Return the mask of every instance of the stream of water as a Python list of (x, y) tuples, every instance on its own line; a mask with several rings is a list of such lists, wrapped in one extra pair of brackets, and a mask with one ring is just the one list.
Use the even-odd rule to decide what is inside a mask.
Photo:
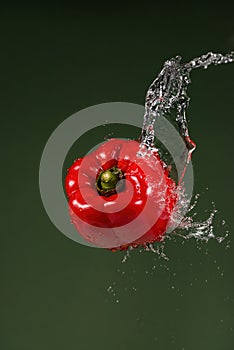
[[(155, 150), (159, 151), (155, 145), (156, 138), (155, 135), (155, 120), (161, 116), (167, 116), (169, 120), (171, 115), (175, 115), (175, 120), (177, 124), (179, 132), (186, 146), (187, 152), (183, 170), (178, 181), (178, 186), (180, 193), (180, 197), (177, 207), (171, 220), (178, 222), (177, 229), (173, 232), (173, 236), (179, 236), (186, 239), (193, 238), (200, 241), (207, 241), (212, 238), (217, 240), (220, 244), (228, 235), (228, 230), (225, 228), (221, 235), (214, 232), (213, 221), (217, 211), (213, 202), (208, 216), (204, 221), (196, 221), (197, 213), (193, 211), (197, 204), (199, 197), (199, 193), (195, 196), (193, 204), (189, 205), (188, 214), (184, 217), (180, 216), (180, 207), (186, 206), (186, 196), (183, 195), (183, 179), (188, 165), (191, 160), (192, 154), (196, 148), (196, 144), (190, 137), (189, 129), (187, 119), (187, 113), (190, 99), (187, 93), (188, 86), (191, 82), (190, 75), (193, 70), (197, 68), (207, 69), (211, 65), (219, 65), (234, 62), (234, 51), (225, 55), (210, 52), (185, 63), (182, 62), (182, 58), (178, 56), (166, 61), (162, 69), (156, 78), (149, 87), (146, 94), (144, 119), (143, 124), (138, 155), (140, 157), (150, 156)], [(145, 249), (165, 257), (164, 250), (164, 241), (159, 249), (157, 242), (156, 247), (150, 243)], [(123, 260), (125, 262), (129, 254), (129, 250)], [(164, 236), (170, 239), (172, 234)]]

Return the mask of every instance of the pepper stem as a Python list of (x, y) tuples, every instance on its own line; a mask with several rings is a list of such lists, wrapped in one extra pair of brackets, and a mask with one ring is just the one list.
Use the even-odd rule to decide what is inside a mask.
[(122, 172), (119, 168), (115, 167), (102, 171), (99, 175), (96, 182), (96, 186), (97, 190), (100, 195), (106, 195), (104, 196), (110, 195), (116, 193), (116, 189), (118, 181), (123, 178), (123, 176)]

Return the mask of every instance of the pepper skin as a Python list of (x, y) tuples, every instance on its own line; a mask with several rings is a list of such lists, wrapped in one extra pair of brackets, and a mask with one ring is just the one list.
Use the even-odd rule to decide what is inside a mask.
[(65, 188), (69, 203), (69, 211), (72, 222), (80, 235), (88, 242), (98, 247), (108, 248), (113, 251), (126, 249), (130, 246), (136, 247), (161, 240), (168, 226), (172, 212), (176, 203), (176, 184), (169, 176), (168, 171), (156, 151), (148, 159), (136, 156), (139, 149), (139, 142), (131, 140), (111, 139), (104, 143), (91, 153), (75, 161), (68, 171), (65, 181)]

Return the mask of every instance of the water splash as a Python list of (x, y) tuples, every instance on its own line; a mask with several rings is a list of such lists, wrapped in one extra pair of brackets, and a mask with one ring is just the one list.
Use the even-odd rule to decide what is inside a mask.
[[(211, 65), (216, 65), (234, 62), (234, 51), (225, 55), (210, 52), (206, 54), (194, 59), (187, 63), (182, 63), (182, 58), (178, 56), (166, 61), (160, 73), (150, 86), (147, 92), (145, 102), (145, 109), (143, 125), (140, 141), (138, 156), (150, 158), (150, 156), (155, 150), (159, 151), (155, 146), (155, 120), (161, 116), (170, 116), (175, 115), (175, 120), (178, 126), (178, 130), (185, 144), (187, 151), (185, 158), (185, 163), (182, 168), (183, 170), (178, 180), (177, 194), (179, 198), (170, 222), (178, 228), (172, 233), (185, 239), (194, 238), (201, 241), (207, 241), (212, 238), (217, 240), (220, 244), (228, 235), (228, 232), (219, 237), (214, 234), (213, 220), (217, 212), (214, 205), (208, 218), (202, 221), (198, 221), (194, 220), (196, 213), (192, 216), (183, 217), (183, 210), (184, 206), (189, 208), (187, 212), (191, 212), (195, 207), (199, 198), (199, 194), (195, 196), (194, 204), (190, 204), (184, 191), (183, 180), (186, 170), (196, 146), (195, 142), (190, 138), (187, 117), (187, 112), (190, 99), (187, 94), (188, 85), (191, 83), (190, 74), (193, 69), (200, 68), (206, 69)], [(146, 251), (150, 251), (159, 255), (167, 258), (164, 252), (164, 244), (161, 249), (155, 248), (152, 244), (144, 247)], [(171, 238), (171, 235), (166, 235), (164, 239)]]
[[(222, 229), (219, 228), (219, 236), (214, 230), (214, 223), (215, 216), (219, 213), (215, 206), (214, 202), (212, 202), (212, 208), (211, 208), (207, 218), (203, 220), (196, 220), (197, 212), (194, 212), (193, 215), (188, 215), (182, 218), (177, 228), (173, 233), (173, 237), (174, 236), (180, 237), (186, 240), (193, 238), (198, 242), (207, 242), (211, 239), (215, 240), (218, 243), (222, 243), (229, 235), (229, 233), (225, 226), (225, 220), (221, 221)], [(197, 204), (200, 197), (198, 193), (195, 197), (194, 203), (191, 205), (188, 211), (189, 212), (193, 211)], [(229, 242), (228, 240), (226, 247), (229, 248)]]

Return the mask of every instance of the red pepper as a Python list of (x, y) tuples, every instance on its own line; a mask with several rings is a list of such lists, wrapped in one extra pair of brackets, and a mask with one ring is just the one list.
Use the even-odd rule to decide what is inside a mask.
[(176, 202), (175, 183), (169, 176), (168, 171), (156, 151), (148, 159), (136, 156), (139, 149), (139, 142), (131, 140), (110, 139), (88, 155), (75, 161), (68, 171), (65, 182), (65, 187), (69, 202), (69, 210), (72, 221), (80, 235), (89, 242), (97, 246), (115, 250), (127, 249), (130, 245), (134, 247), (161, 240), (166, 230), (170, 220), (171, 214)]

